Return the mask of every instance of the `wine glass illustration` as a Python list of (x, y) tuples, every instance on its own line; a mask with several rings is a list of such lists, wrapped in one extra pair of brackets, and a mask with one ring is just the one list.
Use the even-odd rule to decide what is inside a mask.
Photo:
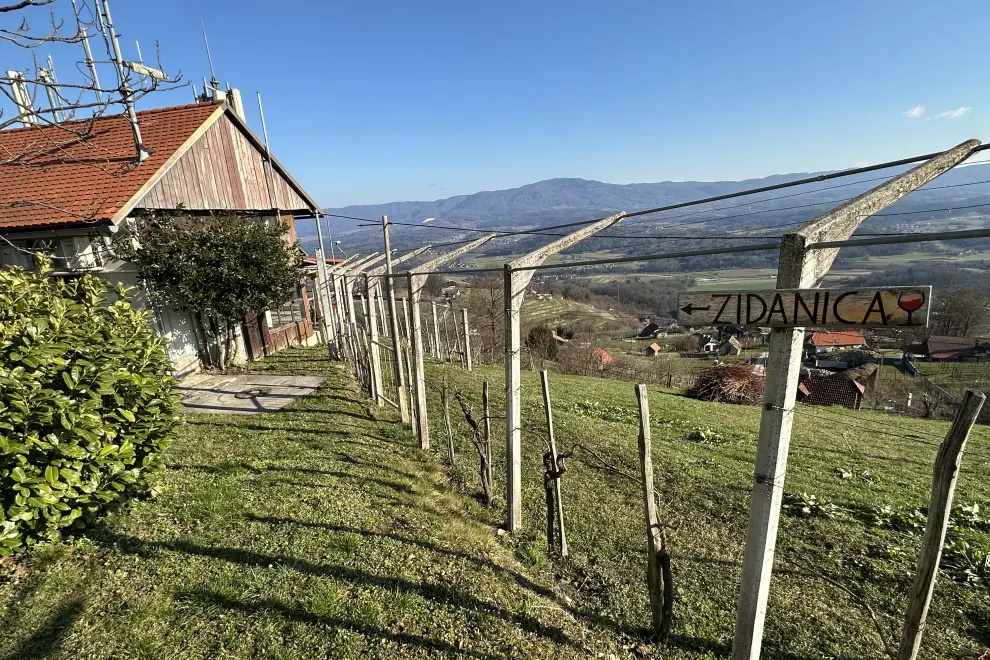
[(908, 319), (905, 325), (909, 326), (914, 325), (913, 320), (913, 313), (920, 308), (921, 308), (925, 301), (925, 296), (922, 292), (912, 291), (900, 293), (898, 300), (898, 306), (908, 314)]

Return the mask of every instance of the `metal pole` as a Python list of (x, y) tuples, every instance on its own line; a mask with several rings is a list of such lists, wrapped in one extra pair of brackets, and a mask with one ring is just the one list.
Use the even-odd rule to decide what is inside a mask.
[(385, 280), (386, 294), (388, 298), (390, 334), (392, 338), (393, 364), (395, 377), (397, 402), (400, 408), (400, 415), (403, 423), (407, 423), (409, 419), (409, 411), (406, 401), (406, 385), (401, 367), (400, 356), (400, 343), (398, 331), (398, 322), (393, 281), (392, 277), (393, 269), (387, 216), (382, 215), (382, 221), (383, 235), (386, 264), (386, 275)]
[(131, 126), (133, 138), (137, 154), (137, 164), (143, 163), (150, 155), (143, 143), (134, 104), (131, 98), (132, 94), (124, 71), (123, 60), (117, 34), (113, 27), (108, 0), (102, 0), (104, 19), (110, 38), (113, 54), (113, 59), (119, 78), (121, 95)]

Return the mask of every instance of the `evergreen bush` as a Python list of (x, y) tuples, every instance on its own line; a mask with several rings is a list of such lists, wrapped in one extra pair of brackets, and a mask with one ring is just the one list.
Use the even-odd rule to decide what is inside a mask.
[(31, 273), (16, 269), (0, 269), (0, 558), (41, 540), (56, 538), (66, 527), (82, 528), (110, 507), (150, 491), (149, 476), (162, 468), (161, 452), (168, 446), (178, 419), (169, 362), (161, 341), (150, 330), (147, 314), (131, 307), (124, 289), (114, 292), (106, 281), (92, 276), (67, 281), (46, 276), (46, 260), (40, 256), (41, 272)]

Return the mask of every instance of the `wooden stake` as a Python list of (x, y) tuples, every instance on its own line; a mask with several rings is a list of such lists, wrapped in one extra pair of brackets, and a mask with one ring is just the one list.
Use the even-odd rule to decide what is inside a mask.
[[(415, 424), (414, 417), (418, 417), (418, 410), (415, 401), (413, 386), (407, 387), (408, 401), (408, 408), (410, 412), (410, 418), (409, 422), (410, 428), (415, 428)], [(408, 383), (413, 383), (413, 366), (411, 350), (409, 343), (403, 343), (403, 352), (405, 359), (405, 364)]]
[(911, 591), (905, 624), (897, 658), (901, 660), (914, 660), (918, 654), (934, 587), (951, 512), (953, 497), (961, 461), (967, 438), (987, 397), (981, 392), (967, 391), (949, 431), (938, 452), (935, 464), (926, 525), (914, 583)]
[[(555, 473), (559, 471), (559, 467), (557, 448), (555, 440), (547, 370), (542, 370), (541, 375), (541, 380), (550, 452), (553, 465), (553, 469)], [(556, 502), (556, 515), (559, 539), (559, 549), (561, 557), (567, 557), (569, 553), (565, 530), (561, 490), (561, 478), (558, 474), (554, 479), (554, 498)]]
[(648, 543), (648, 585), (654, 631), (661, 643), (665, 643), (669, 634), (673, 595), (673, 588), (670, 576), (670, 564), (664, 539), (664, 531), (659, 520), (655, 503), (650, 420), (647, 388), (645, 384), (637, 384), (636, 389), (640, 420), (639, 448), (643, 493), (645, 524)]
[[(384, 406), (385, 402), (383, 389), (382, 366), (378, 343), (379, 337), (379, 329), (377, 315), (378, 309), (374, 294), (374, 288), (371, 284), (369, 276), (365, 273), (364, 278), (367, 295), (371, 298), (367, 307), (368, 315), (365, 319), (369, 338), (368, 345), (370, 357), (371, 384), (372, 396), (379, 407)], [(394, 392), (389, 394), (394, 396)]]
[(438, 359), (442, 359), (440, 341), (439, 318), (437, 310), (437, 306), (435, 301), (431, 301), (433, 324), (433, 350), (434, 356)]
[(470, 341), (470, 336), (468, 316), (468, 312), (467, 308), (462, 308), (461, 312), (462, 316), (463, 340), (464, 368), (469, 372), (473, 371), (472, 364), (472, 359)]
[(421, 449), (429, 449), (430, 444), (426, 402), (426, 392), (424, 364), (424, 348), (422, 326), (422, 317), (420, 308), (421, 294), (428, 277), (428, 271), (435, 270), (464, 254), (480, 246), (493, 238), (495, 234), (489, 234), (433, 259), (409, 271), (407, 278), (409, 293), (411, 339), (413, 354), (413, 386), (417, 412), (416, 427)]
[(494, 489), (493, 477), (492, 454), (491, 417), (489, 395), (489, 384), (487, 380), (483, 382), (482, 391), (482, 397), (484, 416), (484, 436), (486, 445), (487, 463), (489, 471), (489, 482)]
[(408, 281), (411, 303), (411, 321), (413, 364), (413, 385), (416, 415), (416, 429), (421, 449), (426, 450), (430, 449), (430, 443), (426, 397), (424, 349), (419, 291), (415, 286), (414, 275), (409, 274)]
[(443, 418), (447, 437), (448, 457), (451, 467), (455, 465), (455, 453), (453, 432), (449, 414), (448, 396), (448, 392), (446, 379), (444, 379), (441, 392), (441, 403), (443, 411)]
[(462, 369), (466, 369), (464, 359), (464, 355), (461, 332), (458, 326), (458, 322), (457, 315), (452, 306), (452, 301), (448, 301), (448, 307), (453, 325), (454, 341), (454, 347), (458, 355), (459, 360)]
[(451, 362), (452, 360), (451, 356), (453, 351), (450, 338), (449, 325), (449, 307), (445, 307), (441, 306), (443, 322), (443, 330), (444, 334), (442, 358), (444, 362)]
[(392, 277), (393, 271), (393, 262), (391, 254), (388, 223), (387, 216), (382, 216), (383, 237), (386, 259), (385, 294), (388, 298), (389, 318), (389, 333), (391, 337), (393, 364), (393, 375), (396, 390), (394, 394), (396, 403), (399, 408), (401, 421), (406, 424), (411, 417), (406, 402), (406, 391), (407, 385), (401, 367), (400, 349), (397, 310), (395, 298), (395, 289)]

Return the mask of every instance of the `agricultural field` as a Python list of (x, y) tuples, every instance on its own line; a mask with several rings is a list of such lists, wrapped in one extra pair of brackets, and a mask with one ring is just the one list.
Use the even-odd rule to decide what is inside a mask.
[(524, 321), (531, 324), (544, 323), (554, 326), (559, 323), (565, 324), (579, 322), (589, 332), (600, 332), (607, 328), (632, 332), (639, 329), (637, 319), (627, 314), (606, 310), (591, 304), (557, 297), (550, 300), (541, 300), (528, 296), (524, 300), (522, 311)]
[[(75, 658), (329, 657), (476, 658), (721, 658), (730, 651), (760, 409), (698, 402), (661, 388), (649, 388), (655, 476), (671, 551), (676, 598), (669, 649), (651, 649), (646, 586), (646, 550), (636, 444), (637, 418), (632, 383), (554, 374), (550, 377), (557, 441), (562, 451), (573, 451), (561, 484), (571, 558), (554, 558), (546, 550), (542, 461), (545, 425), (537, 372), (523, 373), (523, 469), (524, 531), (514, 537), (497, 532), (504, 516), (503, 369), (483, 366), (472, 373), (432, 362), (427, 366), (432, 451), (422, 451), (394, 412), (375, 406), (360, 394), (340, 363), (329, 363), (322, 348), (288, 350), (256, 367), (272, 373), (329, 373), (324, 387), (281, 412), (250, 416), (190, 415), (173, 447), (156, 497), (135, 503), (79, 537), (41, 546), (0, 568), (0, 657)], [(796, 414), (764, 648), (767, 659), (883, 657), (883, 643), (897, 640), (916, 561), (935, 452), (948, 423), (839, 409), (816, 409)], [(990, 431), (978, 426), (963, 461), (950, 539), (922, 648), (922, 658), (976, 658), (990, 645), (990, 580), (980, 562), (990, 548), (990, 482), (985, 478)], [(456, 464), (447, 463), (439, 386), (445, 379), (479, 414), (481, 382), (491, 382), (496, 486), (495, 508), (480, 504), (475, 447), (456, 402), (450, 406)], [(862, 602), (877, 612), (878, 630)]]

